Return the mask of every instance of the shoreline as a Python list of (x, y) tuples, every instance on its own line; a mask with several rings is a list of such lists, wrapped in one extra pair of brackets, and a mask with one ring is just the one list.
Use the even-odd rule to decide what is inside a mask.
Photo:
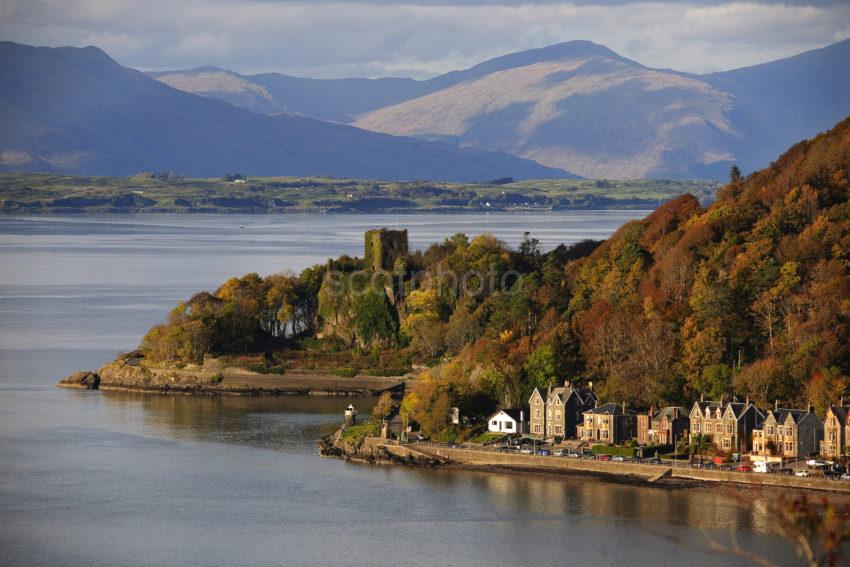
[(303, 370), (294, 370), (284, 374), (265, 374), (249, 371), (242, 368), (224, 366), (214, 359), (207, 359), (204, 364), (188, 368), (142, 366), (138, 359), (119, 358), (94, 371), (79, 371), (58, 382), (55, 386), (72, 389), (123, 391), (140, 393), (209, 396), (223, 395), (242, 396), (315, 396), (331, 397), (362, 396), (376, 396), (388, 391), (395, 393), (403, 391), (410, 376), (384, 377), (363, 375), (349, 378), (337, 376), (327, 371)]
[(850, 483), (813, 477), (804, 478), (729, 471), (716, 471), (677, 466), (609, 462), (559, 457), (500, 453), (475, 448), (423, 446), (416, 444), (402, 444), (375, 437), (366, 437), (358, 440), (344, 439), (341, 430), (319, 441), (319, 451), (322, 456), (339, 458), (349, 461), (373, 464), (438, 467), (450, 470), (462, 470), (516, 474), (528, 474), (563, 477), (576, 476), (623, 484), (672, 490), (702, 488), (709, 489), (718, 486), (751, 490), (756, 489), (794, 490), (838, 494), (850, 497)]

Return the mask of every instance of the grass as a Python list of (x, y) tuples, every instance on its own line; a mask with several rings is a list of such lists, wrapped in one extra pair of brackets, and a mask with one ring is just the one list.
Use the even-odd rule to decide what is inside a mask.
[(487, 183), (446, 183), (378, 181), (351, 179), (278, 177), (246, 177), (244, 184), (218, 179), (138, 175), (130, 177), (97, 177), (42, 174), (0, 174), (0, 213), (56, 213), (79, 212), (189, 213), (396, 212), (414, 211), (447, 212), (629, 208), (649, 209), (674, 196), (687, 192), (692, 193), (703, 201), (710, 201), (717, 186), (715, 182), (646, 180), (531, 180), (503, 184)]
[(377, 426), (371, 422), (363, 424), (350, 426), (345, 429), (342, 434), (342, 438), (346, 440), (360, 440), (367, 436), (373, 436), (379, 433)]
[(477, 435), (470, 438), (469, 441), (473, 443), (478, 443), (482, 444), (497, 440), (506, 437), (505, 434), (499, 433), (494, 433), (486, 432)]

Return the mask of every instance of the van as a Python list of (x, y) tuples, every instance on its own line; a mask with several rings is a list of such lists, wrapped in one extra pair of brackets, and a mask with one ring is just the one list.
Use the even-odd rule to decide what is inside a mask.
[(778, 463), (771, 463), (764, 461), (760, 461), (753, 463), (753, 471), (757, 473), (765, 473), (774, 472), (778, 467)]

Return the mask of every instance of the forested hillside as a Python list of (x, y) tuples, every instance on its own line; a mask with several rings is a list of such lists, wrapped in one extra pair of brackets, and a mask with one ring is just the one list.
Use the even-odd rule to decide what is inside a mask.
[(345, 257), (294, 276), (245, 277), (229, 281), (214, 294), (200, 294), (174, 311), (167, 323), (152, 330), (142, 348), (154, 362), (198, 361), (205, 352), (237, 354), (264, 351), (263, 363), (289, 367), (305, 365), (408, 368), (414, 363), (427, 363), (431, 369), (421, 374), (425, 385), (403, 403), (432, 434), (445, 430), (450, 406), (459, 405), (466, 416), (482, 416), (497, 404), (522, 405), (533, 387), (566, 380), (594, 382), (602, 399), (644, 406), (669, 402), (687, 403), (700, 395), (749, 397), (765, 408), (777, 398), (791, 405), (812, 401), (820, 409), (847, 392), (850, 369), (850, 189), (850, 123), (849, 119), (827, 133), (793, 147), (774, 164), (744, 180), (736, 170), (714, 204), (705, 209), (689, 194), (663, 205), (644, 220), (628, 223), (604, 243), (585, 242), (544, 253), (530, 236), (514, 251), (488, 234), (469, 239), (461, 233), (423, 251), (382, 257), (381, 263)]

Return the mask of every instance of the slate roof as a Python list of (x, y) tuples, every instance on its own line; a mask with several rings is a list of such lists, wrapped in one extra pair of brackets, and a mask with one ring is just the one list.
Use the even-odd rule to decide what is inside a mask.
[(624, 409), (621, 404), (610, 403), (606, 403), (595, 408), (584, 412), (584, 414), (609, 415), (635, 415), (635, 411), (628, 409)]

